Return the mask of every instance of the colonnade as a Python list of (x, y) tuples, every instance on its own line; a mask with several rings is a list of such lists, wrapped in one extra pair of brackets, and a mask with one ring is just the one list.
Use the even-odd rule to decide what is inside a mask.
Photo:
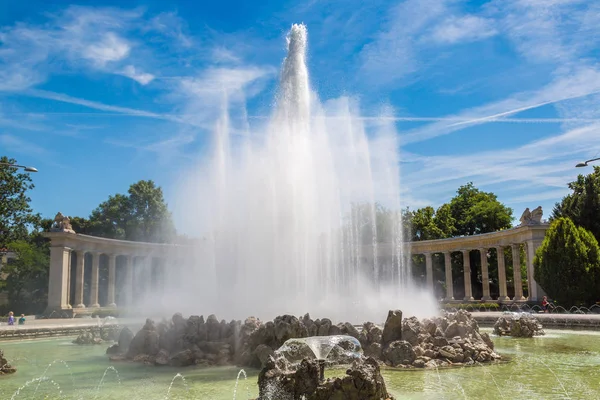
[[(470, 255), (471, 251), (479, 251), (480, 255), (481, 265), (482, 297), (476, 300), (488, 301), (492, 300), (503, 301), (515, 301), (538, 300), (541, 290), (535, 281), (533, 271), (533, 262), (537, 248), (541, 244), (541, 240), (528, 240), (522, 243), (513, 243), (509, 245), (500, 245), (492, 247), (482, 247), (474, 249), (465, 249), (447, 250), (442, 252), (434, 251), (415, 252), (412, 254), (421, 254), (425, 256), (426, 284), (433, 292), (434, 288), (433, 265), (432, 255), (440, 253), (444, 254), (444, 268), (446, 293), (444, 300), (449, 301), (454, 300), (473, 301), (473, 286), (471, 280), (471, 262)], [(454, 299), (454, 283), (452, 271), (452, 255), (455, 251), (462, 253), (465, 295), (463, 299)], [(499, 294), (498, 298), (492, 299), (490, 292), (490, 283), (488, 253), (491, 248), (495, 248), (497, 253), (498, 267), (498, 288)], [(512, 299), (508, 297), (505, 257), (505, 250), (508, 246), (512, 250), (512, 264), (514, 288), (514, 295)], [(528, 298), (524, 297), (522, 284), (521, 261), (521, 245), (525, 246), (526, 261), (527, 269)]]

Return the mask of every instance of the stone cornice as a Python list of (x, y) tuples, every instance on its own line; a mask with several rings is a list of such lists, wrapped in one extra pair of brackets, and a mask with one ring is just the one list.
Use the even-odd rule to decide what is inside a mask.
[(75, 250), (90, 252), (96, 252), (104, 254), (143, 256), (151, 255), (156, 257), (163, 256), (167, 256), (182, 249), (191, 247), (176, 244), (140, 242), (105, 238), (81, 234), (61, 232), (44, 232), (43, 236), (51, 240), (51, 246), (66, 247)]
[[(545, 235), (546, 230), (550, 227), (548, 223), (543, 224), (529, 225), (524, 225), (509, 229), (483, 234), (442, 239), (409, 242), (404, 244), (405, 251), (409, 251), (413, 254), (435, 253), (452, 252), (466, 250), (477, 250), (482, 248), (487, 249), (500, 246), (503, 247), (523, 243), (530, 241), (541, 242)], [(392, 245), (388, 244), (379, 244), (378, 246), (380, 255), (392, 254)]]

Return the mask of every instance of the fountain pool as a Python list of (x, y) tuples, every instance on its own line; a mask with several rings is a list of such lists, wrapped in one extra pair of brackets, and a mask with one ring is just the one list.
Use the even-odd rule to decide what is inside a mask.
[[(6, 357), (19, 369), (15, 375), (0, 377), (0, 398), (9, 399), (21, 387), (30, 382), (14, 399), (122, 399), (191, 399), (218, 400), (233, 399), (239, 367), (182, 368), (146, 366), (135, 363), (110, 363), (105, 354), (105, 346), (79, 346), (71, 344), (72, 338), (2, 342)], [(546, 336), (530, 339), (494, 338), (497, 351), (509, 358), (510, 362), (474, 368), (460, 368), (441, 370), (400, 370), (384, 369), (382, 372), (389, 390), (398, 399), (543, 399), (569, 399), (600, 398), (600, 332), (548, 330)], [(237, 400), (244, 399), (248, 392), (253, 397), (257, 396), (257, 370), (246, 370), (248, 377), (247, 383), (242, 377), (237, 386)], [(327, 369), (327, 376), (344, 372)], [(110, 369), (111, 364), (116, 370)]]

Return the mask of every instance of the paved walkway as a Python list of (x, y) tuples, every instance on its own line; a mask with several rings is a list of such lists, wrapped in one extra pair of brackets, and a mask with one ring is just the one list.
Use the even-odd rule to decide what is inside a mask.
[(51, 329), (74, 328), (83, 328), (92, 327), (104, 324), (112, 324), (117, 323), (117, 319), (110, 320), (87, 318), (61, 319), (34, 319), (34, 317), (26, 317), (26, 321), (25, 325), (17, 325), (11, 326), (4, 322), (0, 323), (0, 331), (3, 331), (19, 329)]

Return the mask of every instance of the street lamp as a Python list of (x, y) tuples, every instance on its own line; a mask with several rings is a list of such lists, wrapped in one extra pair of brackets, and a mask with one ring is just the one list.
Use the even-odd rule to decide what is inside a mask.
[(7, 163), (3, 162), (0, 162), (0, 165), (3, 165), (16, 168), (22, 168), (27, 172), (38, 172), (38, 170), (34, 167), (20, 165)]
[(580, 168), (581, 167), (587, 167), (588, 165), (588, 163), (595, 161), (600, 160), (600, 157), (596, 158), (595, 158), (585, 161), (586, 162), (581, 162), (576, 165), (576, 167)]

